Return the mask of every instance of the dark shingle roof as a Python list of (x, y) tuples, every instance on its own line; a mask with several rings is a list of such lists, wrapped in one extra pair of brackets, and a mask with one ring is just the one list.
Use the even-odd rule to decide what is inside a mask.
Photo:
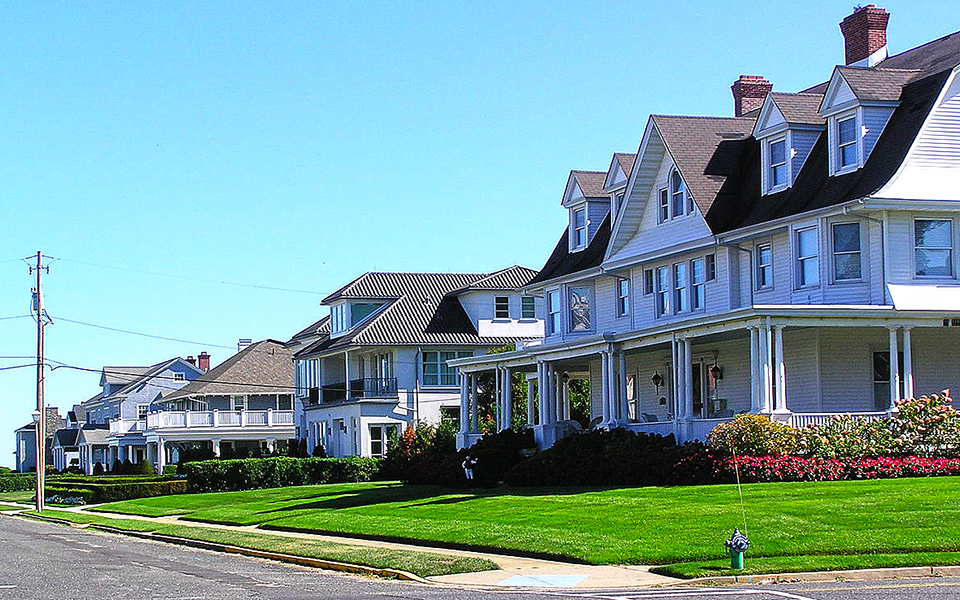
[(760, 146), (755, 139), (744, 140), (729, 149), (729, 155), (739, 151), (739, 158), (729, 171), (726, 180), (706, 218), (713, 233), (720, 233), (865, 197), (880, 189), (893, 175), (902, 162), (936, 100), (950, 72), (945, 72), (904, 85), (899, 106), (895, 109), (864, 166), (851, 173), (839, 176), (828, 176), (827, 162), (828, 158), (826, 133), (821, 133), (806, 160), (792, 187), (779, 193), (760, 196)]
[(914, 79), (921, 72), (917, 70), (907, 70), (880, 68), (837, 67), (839, 71), (859, 101), (895, 101), (899, 99), (902, 88), (905, 84)]
[(605, 254), (610, 237), (610, 215), (608, 212), (587, 248), (576, 252), (570, 252), (569, 235), (569, 229), (565, 229), (553, 251), (540, 271), (527, 285), (540, 283), (599, 266)]
[(786, 121), (792, 124), (800, 124), (821, 125), (826, 121), (819, 113), (819, 107), (823, 97), (822, 94), (770, 92), (770, 97), (780, 111)]
[(56, 431), (54, 438), (54, 444), (63, 447), (67, 447), (76, 446), (80, 429), (60, 429)]
[(944, 70), (956, 66), (960, 60), (960, 30), (922, 45), (889, 57), (877, 65), (882, 68), (889, 69), (914, 69), (922, 71), (920, 78), (939, 73)]
[(292, 352), (281, 342), (269, 339), (253, 343), (204, 374), (179, 389), (162, 397), (161, 402), (196, 396), (243, 394), (266, 394), (291, 393), (293, 385), (293, 375)]
[[(136, 377), (124, 386), (108, 396), (103, 397), (106, 400), (122, 396), (126, 394), (137, 386), (147, 381), (161, 371), (180, 359), (180, 357), (174, 357), (155, 364), (149, 367), (142, 373)], [(105, 367), (102, 372), (107, 373), (116, 367)]]
[(527, 284), (538, 272), (534, 270), (520, 265), (515, 265), (492, 273), (475, 281), (463, 290), (513, 290), (518, 289)]
[(103, 379), (106, 384), (125, 384), (140, 379), (138, 378), (152, 368), (149, 366), (103, 366)]
[(717, 165), (718, 160), (725, 163), (734, 158), (728, 155), (729, 142), (746, 139), (751, 136), (755, 123), (756, 116), (735, 118), (652, 115), (652, 118), (689, 191), (703, 215), (708, 213), (715, 197), (726, 179), (726, 165)]
[(590, 171), (574, 170), (570, 172), (576, 181), (585, 198), (608, 198), (608, 195), (604, 192), (603, 187), (607, 173), (598, 171)]
[(634, 153), (615, 153), (614, 155), (625, 175), (629, 180), (637, 155)]
[(77, 444), (82, 442), (86, 445), (102, 445), (107, 444), (107, 437), (109, 433), (109, 426), (105, 424), (95, 424), (97, 425), (88, 424), (77, 430), (78, 434)]
[(327, 315), (293, 335), (287, 343), (291, 343), (318, 335), (322, 335), (329, 332), (329, 315)]

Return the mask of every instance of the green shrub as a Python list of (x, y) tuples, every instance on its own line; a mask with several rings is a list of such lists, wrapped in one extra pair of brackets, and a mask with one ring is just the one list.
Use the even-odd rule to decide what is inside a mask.
[(116, 475), (124, 473), (124, 463), (117, 458), (113, 463), (110, 470), (111, 474)]
[(356, 457), (348, 458), (304, 458), (272, 457), (274, 458), (217, 460), (185, 463), (180, 466), (180, 473), (187, 476), (187, 488), (191, 493), (232, 491), (304, 485), (371, 481), (378, 471), (380, 463), (378, 459)]
[(98, 462), (94, 465), (93, 471), (93, 475), (103, 475), (104, 473), (104, 467), (102, 463)]
[(868, 420), (845, 415), (833, 417), (829, 423), (807, 427), (799, 431), (799, 445), (796, 454), (819, 458), (868, 458), (900, 455), (903, 451), (903, 443), (894, 433), (891, 420), (885, 419)]
[(8, 474), (0, 476), (0, 492), (23, 491), (29, 491), (35, 489), (35, 476), (32, 474)]
[(960, 413), (953, 406), (947, 389), (940, 394), (924, 395), (919, 398), (902, 400), (897, 403), (898, 414), (890, 423), (893, 435), (897, 437), (905, 453), (923, 456), (947, 456), (952, 457), (960, 455)]
[(774, 422), (765, 416), (753, 414), (738, 414), (732, 421), (717, 425), (708, 435), (708, 444), (714, 451), (727, 454), (758, 456), (773, 456), (794, 454), (799, 448), (798, 431), (786, 425)]
[(86, 483), (82, 481), (71, 480), (67, 481), (59, 480), (44, 487), (46, 496), (58, 495), (65, 497), (80, 496), (88, 503), (100, 503), (148, 497), (161, 496), (187, 493), (187, 482), (181, 479), (119, 481), (108, 481), (103, 478), (98, 478), (96, 482)]
[(178, 471), (178, 465), (174, 464), (170, 465), (165, 465), (163, 469), (162, 475), (166, 477), (167, 476), (173, 476), (177, 475)]
[(134, 472), (147, 476), (151, 476), (156, 475), (156, 471), (152, 463), (148, 460), (144, 460), (137, 464), (137, 468)]

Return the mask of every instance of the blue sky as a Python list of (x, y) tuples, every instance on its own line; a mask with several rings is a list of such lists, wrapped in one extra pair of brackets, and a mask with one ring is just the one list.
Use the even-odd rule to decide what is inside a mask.
[[(322, 314), (318, 299), (365, 270), (485, 272), (516, 263), (539, 268), (554, 244), (566, 218), (558, 204), (569, 169), (606, 169), (613, 151), (635, 151), (649, 113), (728, 115), (733, 111), (729, 85), (740, 73), (764, 75), (781, 91), (795, 91), (826, 79), (844, 54), (838, 22), (852, 10), (849, 2), (748, 2), (630, 3), (548, 2), (205, 2), (4, 3), (0, 9), (2, 143), (0, 153), (0, 317), (27, 314), (31, 279), (19, 259), (39, 250), (58, 258), (45, 282), (47, 309), (54, 316), (204, 343), (167, 342), (57, 322), (48, 329), (48, 357), (78, 366), (146, 364), (208, 350), (217, 364), (240, 337), (284, 339)], [(895, 53), (959, 29), (941, 2), (898, 1), (881, 4), (892, 13), (887, 37)], [(27, 422), (35, 401), (32, 369), (0, 370), (0, 448), (13, 448), (12, 429)], [(48, 401), (64, 409), (98, 392), (98, 375), (58, 369), (48, 375)], [(30, 319), (0, 320), (0, 356), (33, 355), (36, 328)], [(189, 278), (311, 290), (314, 294), (262, 290), (198, 281)], [(24, 364), (24, 359), (0, 359), (0, 367)], [(12, 455), (1, 452), (0, 464), (12, 464)]]

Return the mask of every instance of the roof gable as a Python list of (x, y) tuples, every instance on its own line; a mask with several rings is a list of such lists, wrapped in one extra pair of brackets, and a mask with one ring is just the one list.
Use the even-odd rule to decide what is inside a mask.
[(253, 343), (207, 372), (179, 389), (163, 396), (163, 402), (194, 396), (291, 393), (293, 385), (293, 376), (292, 353), (283, 342), (268, 339)]
[(632, 170), (635, 161), (636, 155), (628, 153), (614, 153), (611, 160), (603, 186), (604, 191), (612, 190), (620, 187), (626, 184)]
[(762, 106), (756, 123), (754, 129), (754, 136), (760, 136), (761, 132), (772, 132), (784, 129), (787, 125), (787, 121), (769, 93)]
[(603, 186), (606, 173), (597, 171), (582, 171), (574, 170), (570, 172), (561, 202), (561, 206), (568, 207), (577, 204), (589, 199), (599, 199), (608, 200), (609, 198), (603, 190)]

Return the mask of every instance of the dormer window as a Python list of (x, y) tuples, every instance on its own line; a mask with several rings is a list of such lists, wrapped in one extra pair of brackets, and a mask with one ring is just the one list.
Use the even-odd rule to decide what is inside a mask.
[(658, 222), (661, 223), (683, 216), (694, 211), (694, 205), (692, 197), (687, 192), (685, 184), (679, 172), (675, 169), (672, 169), (669, 179), (669, 186), (659, 190), (659, 201)]
[(674, 170), (671, 176), (672, 215), (675, 218), (684, 214), (685, 208), (685, 186), (683, 180), (678, 171)]
[(586, 246), (587, 235), (586, 214), (586, 210), (582, 208), (574, 211), (573, 226), (574, 224), (574, 248), (582, 248)]
[(770, 190), (785, 187), (787, 182), (786, 138), (780, 138), (769, 143), (769, 169), (768, 173)]
[(847, 117), (838, 119), (836, 124), (837, 166), (838, 171), (857, 166), (857, 147), (856, 124), (856, 114)]

